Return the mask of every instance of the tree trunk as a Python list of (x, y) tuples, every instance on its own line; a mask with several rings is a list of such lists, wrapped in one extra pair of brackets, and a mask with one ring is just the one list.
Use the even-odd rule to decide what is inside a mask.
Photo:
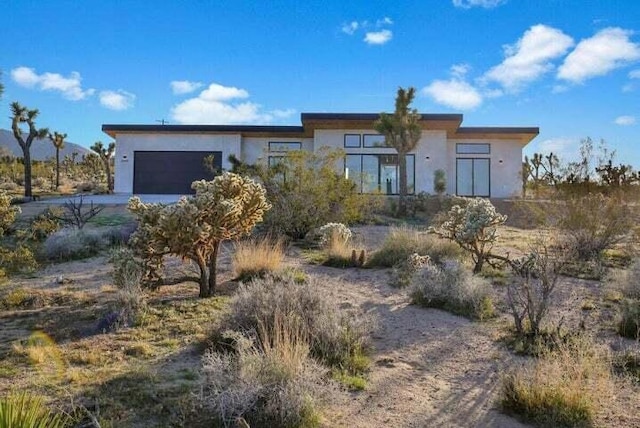
[(55, 185), (56, 190), (60, 189), (59, 188), (60, 178), (60, 166), (59, 153), (59, 149), (60, 148), (56, 147), (56, 178)]
[(25, 198), (32, 198), (32, 185), (31, 181), (32, 172), (31, 163), (30, 152), (28, 148), (27, 149), (23, 148), (24, 170), (24, 184), (25, 190), (24, 194)]
[(477, 263), (476, 261), (473, 271), (473, 274), (479, 274), (482, 270), (484, 262), (484, 258), (482, 257), (478, 257)]
[(209, 269), (208, 288), (209, 296), (213, 296), (216, 290), (217, 274), (217, 259), (219, 251), (220, 246), (220, 242), (216, 242), (214, 245), (214, 249), (209, 262)]
[(209, 273), (206, 264), (202, 261), (197, 261), (200, 273), (199, 282), (199, 297), (204, 298), (209, 297), (209, 286), (208, 288), (209, 280)]
[(400, 217), (405, 216), (407, 211), (406, 201), (407, 189), (407, 178), (406, 157), (406, 153), (402, 152), (398, 152), (399, 174), (399, 193), (398, 210), (397, 214), (399, 218)]

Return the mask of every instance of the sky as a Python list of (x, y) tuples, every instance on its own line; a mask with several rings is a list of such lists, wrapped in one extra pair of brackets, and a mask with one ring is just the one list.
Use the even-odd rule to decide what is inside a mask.
[(101, 131), (102, 124), (154, 124), (163, 119), (171, 124), (300, 124), (300, 112), (351, 112), (374, 113), (393, 110), (396, 88), (412, 86), (419, 92), (413, 105), (422, 113), (464, 113), (463, 126), (538, 126), (541, 134), (525, 148), (525, 154), (554, 151), (567, 161), (576, 155), (581, 139), (605, 140), (619, 161), (640, 169), (640, 4), (638, 0), (530, 0), (312, 1), (186, 1), (91, 0), (77, 1), (29, 0), (0, 0), (0, 68), (5, 91), (0, 104), (0, 128), (10, 129), (9, 104), (14, 101), (40, 110), (37, 125), (68, 134), (68, 140), (86, 146), (111, 139)]

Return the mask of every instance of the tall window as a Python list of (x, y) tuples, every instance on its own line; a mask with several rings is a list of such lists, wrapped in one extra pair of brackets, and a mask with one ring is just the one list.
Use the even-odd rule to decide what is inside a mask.
[[(353, 181), (361, 193), (370, 193), (399, 194), (399, 173), (398, 156), (395, 154), (347, 154), (345, 161), (345, 177)], [(406, 155), (407, 167), (407, 188), (409, 194), (414, 194), (415, 160), (415, 155)]]
[(458, 158), (456, 161), (456, 194), (460, 196), (475, 196), (490, 197), (490, 159), (486, 158)]

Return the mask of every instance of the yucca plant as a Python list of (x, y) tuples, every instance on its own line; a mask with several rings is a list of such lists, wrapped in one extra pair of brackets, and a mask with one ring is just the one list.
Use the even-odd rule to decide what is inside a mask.
[(53, 413), (50, 409), (47, 408), (42, 397), (34, 396), (24, 393), (18, 394), (11, 394), (0, 399), (0, 428), (62, 428), (68, 426), (70, 421), (66, 415)]

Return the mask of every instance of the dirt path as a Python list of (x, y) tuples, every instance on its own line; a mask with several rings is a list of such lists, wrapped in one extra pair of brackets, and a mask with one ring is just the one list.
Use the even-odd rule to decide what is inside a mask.
[(307, 267), (314, 274), (327, 276), (327, 291), (342, 304), (360, 307), (377, 317), (378, 326), (373, 338), (372, 368), (366, 391), (351, 394), (349, 402), (334, 411), (331, 426), (360, 427), (518, 427), (526, 426), (496, 411), (496, 400), (500, 373), (513, 357), (492, 338), (496, 328), (486, 324), (478, 324), (439, 310), (429, 310), (410, 305), (406, 296), (387, 285), (387, 272), (382, 270), (342, 270), (320, 267)]

